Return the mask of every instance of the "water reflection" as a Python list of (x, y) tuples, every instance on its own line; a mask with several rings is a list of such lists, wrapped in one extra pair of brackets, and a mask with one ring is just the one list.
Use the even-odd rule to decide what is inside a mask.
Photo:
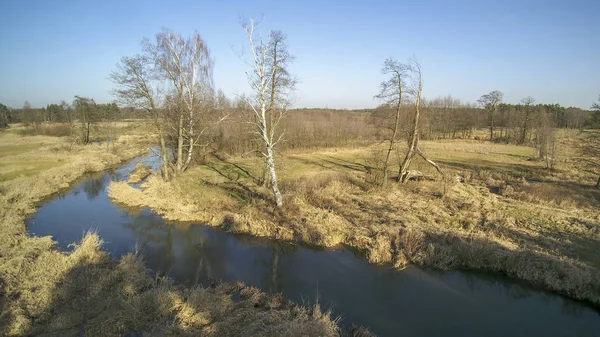
[(107, 184), (107, 180), (110, 181), (112, 175), (108, 174), (104, 174), (97, 178), (91, 178), (87, 180), (83, 183), (82, 189), (86, 193), (88, 200), (92, 200), (96, 198), (100, 193), (104, 191)]
[(130, 229), (136, 240), (139, 251), (143, 254), (150, 268), (159, 272), (186, 283), (207, 282), (227, 275), (228, 246), (227, 237), (223, 235), (213, 235), (215, 232), (207, 231), (201, 226), (177, 225), (166, 223), (159, 217), (149, 211), (145, 210), (129, 222), (123, 224), (124, 228)]
[[(213, 280), (241, 281), (267, 291), (283, 293), (284, 297), (300, 303), (312, 303), (318, 297), (325, 306), (332, 307), (335, 315), (343, 316), (342, 324), (356, 323), (370, 327), (375, 332), (382, 335), (455, 336), (542, 336), (592, 336), (600, 331), (600, 317), (597, 312), (578, 302), (548, 293), (535, 290), (517, 282), (485, 274), (457, 272), (447, 273), (411, 268), (399, 271), (386, 267), (369, 265), (365, 259), (348, 250), (326, 251), (246, 236), (237, 236), (203, 225), (166, 223), (161, 217), (148, 210), (135, 212), (121, 209), (109, 201), (106, 188), (110, 181), (123, 179), (138, 162), (134, 161), (116, 171), (91, 175), (70, 190), (45, 203), (27, 223), (31, 233), (39, 235), (52, 235), (62, 249), (68, 249), (68, 244), (80, 240), (84, 231), (95, 228), (106, 243), (104, 248), (116, 257), (137, 248), (144, 256), (147, 266), (153, 270), (183, 283), (209, 283)], [(142, 158), (146, 163), (158, 167), (152, 158)]]

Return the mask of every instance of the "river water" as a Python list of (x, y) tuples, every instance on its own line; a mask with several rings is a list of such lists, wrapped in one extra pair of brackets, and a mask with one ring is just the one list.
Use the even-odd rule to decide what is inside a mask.
[(318, 300), (322, 307), (342, 317), (341, 326), (358, 323), (383, 336), (600, 336), (600, 313), (584, 304), (501, 277), (469, 272), (442, 272), (412, 267), (399, 271), (387, 266), (371, 266), (363, 257), (348, 250), (326, 250), (240, 235), (234, 235), (205, 225), (169, 223), (148, 209), (134, 211), (123, 209), (112, 203), (108, 197), (107, 186), (112, 181), (123, 180), (140, 160), (157, 168), (157, 159), (149, 156), (139, 158), (118, 169), (85, 176), (71, 188), (44, 201), (37, 212), (27, 222), (30, 234), (39, 236), (52, 235), (61, 250), (70, 250), (69, 244), (80, 240), (87, 230), (96, 230), (105, 242), (103, 248), (116, 258), (135, 249), (143, 254), (148, 268), (182, 283), (208, 283), (212, 280), (240, 281), (269, 292), (281, 292), (284, 297), (298, 303), (311, 304)]

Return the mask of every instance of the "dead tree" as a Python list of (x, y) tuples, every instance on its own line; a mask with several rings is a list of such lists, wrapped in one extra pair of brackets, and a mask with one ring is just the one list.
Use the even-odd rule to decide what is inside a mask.
[(481, 105), (488, 111), (488, 119), (490, 130), (490, 141), (493, 142), (494, 135), (495, 117), (498, 106), (502, 101), (503, 97), (503, 93), (497, 90), (481, 96), (478, 102)]
[(284, 33), (271, 31), (266, 42), (256, 33), (257, 25), (251, 19), (248, 24), (242, 24), (249, 43), (251, 59), (248, 63), (251, 68), (246, 74), (251, 89), (254, 94), (247, 98), (255, 119), (251, 122), (256, 133), (264, 145), (264, 149), (262, 153), (265, 158), (265, 165), (270, 177), (270, 182), (276, 205), (280, 208), (283, 204), (282, 196), (278, 186), (277, 173), (275, 163), (275, 148), (281, 140), (283, 135), (278, 129), (279, 123), (285, 115), (290, 104), (290, 95), (295, 83), (288, 72), (288, 65), (293, 61), (293, 57), (288, 53)]
[(385, 59), (385, 61), (381, 71), (384, 75), (388, 75), (391, 77), (380, 84), (380, 93), (374, 97), (377, 99), (382, 100), (391, 107), (393, 108), (395, 113), (393, 125), (391, 127), (392, 133), (390, 137), (389, 142), (383, 165), (383, 175), (382, 186), (386, 184), (388, 179), (388, 168), (390, 157), (397, 139), (400, 129), (401, 110), (403, 99), (406, 74), (408, 66), (400, 63), (392, 58)]
[(400, 166), (399, 175), (398, 177), (399, 181), (403, 182), (407, 181), (409, 169), (413, 157), (417, 154), (423, 158), (427, 162), (436, 168), (436, 169), (442, 176), (444, 175), (438, 164), (427, 158), (419, 146), (419, 130), (420, 108), (422, 101), (422, 92), (423, 84), (421, 67), (417, 60), (414, 58), (409, 60), (408, 69), (411, 75), (412, 85), (413, 86), (412, 90), (415, 97), (415, 104), (413, 122), (409, 132), (409, 145), (405, 157)]

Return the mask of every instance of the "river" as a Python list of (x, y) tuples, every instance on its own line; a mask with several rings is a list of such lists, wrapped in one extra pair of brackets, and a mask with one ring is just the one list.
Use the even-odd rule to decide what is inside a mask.
[(443, 272), (412, 267), (400, 271), (387, 266), (370, 265), (363, 256), (346, 249), (329, 250), (229, 233), (201, 224), (179, 224), (166, 221), (149, 209), (128, 210), (111, 203), (106, 189), (111, 181), (123, 180), (140, 160), (157, 168), (157, 159), (152, 156), (138, 158), (118, 169), (87, 175), (68, 189), (43, 201), (36, 213), (26, 221), (31, 235), (52, 235), (60, 250), (71, 250), (69, 244), (81, 240), (86, 230), (95, 230), (105, 242), (103, 248), (116, 258), (136, 249), (143, 255), (148, 268), (160, 274), (169, 276), (178, 282), (189, 284), (198, 282), (207, 284), (213, 280), (240, 281), (269, 292), (281, 292), (285, 298), (301, 304), (310, 304), (318, 300), (323, 308), (332, 310), (334, 316), (342, 316), (341, 325), (359, 324), (382, 336), (600, 336), (600, 316), (599, 311), (582, 303), (499, 276), (470, 272)]

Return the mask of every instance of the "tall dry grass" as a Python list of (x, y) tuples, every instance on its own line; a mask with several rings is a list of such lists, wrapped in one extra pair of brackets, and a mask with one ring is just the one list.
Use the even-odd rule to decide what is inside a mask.
[[(59, 166), (43, 170), (33, 175), (16, 177), (0, 183), (0, 324), (0, 335), (13, 336), (32, 335), (77, 336), (83, 333), (87, 336), (121, 336), (128, 333), (147, 335), (188, 335), (317, 336), (338, 336), (339, 332), (335, 319), (318, 308), (304, 308), (240, 284), (215, 284), (207, 288), (198, 287), (186, 288), (174, 284), (167, 279), (153, 277), (145, 268), (141, 257), (132, 252), (117, 261), (113, 260), (101, 249), (102, 241), (95, 233), (87, 233), (70, 254), (57, 251), (51, 237), (29, 237), (23, 220), (35, 211), (35, 204), (66, 187), (87, 172), (103, 170), (139, 155), (144, 151), (145, 138), (131, 135), (121, 138), (110, 148), (101, 145), (65, 146), (61, 141), (25, 148), (19, 153), (11, 153), (7, 158), (19, 157), (21, 162), (30, 157), (45, 158), (57, 158)], [(21, 138), (10, 141), (27, 143), (33, 139)]]
[[(150, 207), (169, 219), (203, 222), (231, 231), (328, 247), (347, 245), (364, 252), (371, 263), (390, 263), (401, 269), (409, 263), (443, 269), (476, 269), (505, 274), (571, 297), (600, 305), (600, 256), (596, 253), (600, 240), (600, 196), (583, 184), (591, 175), (569, 166), (552, 170), (545, 170), (540, 163), (528, 160), (535, 150), (524, 147), (451, 141), (434, 143), (425, 141), (422, 146), (434, 159), (444, 163), (446, 178), (437, 177), (432, 181), (411, 182), (407, 184), (390, 184), (384, 188), (376, 187), (371, 180), (373, 165), (369, 164), (373, 149), (335, 149), (310, 153), (289, 152), (278, 159), (281, 170), (281, 184), (285, 200), (283, 209), (274, 209), (266, 188), (259, 184), (260, 162), (247, 158), (214, 159), (205, 166), (195, 168), (168, 184), (151, 177), (139, 191), (119, 182), (110, 186), (110, 197), (127, 205)], [(436, 177), (427, 164), (416, 161), (415, 167), (431, 177)], [(549, 184), (553, 189), (543, 188), (537, 193), (524, 190), (537, 184)], [(596, 198), (583, 202), (579, 195), (587, 194)], [(563, 201), (547, 202), (549, 196)], [(546, 194), (559, 188), (563, 193)], [(530, 197), (524, 199), (520, 193), (525, 193)]]
[(134, 169), (129, 175), (128, 178), (128, 182), (134, 184), (140, 183), (141, 182), (149, 176), (152, 172), (152, 171), (151, 167), (141, 162), (139, 162)]

